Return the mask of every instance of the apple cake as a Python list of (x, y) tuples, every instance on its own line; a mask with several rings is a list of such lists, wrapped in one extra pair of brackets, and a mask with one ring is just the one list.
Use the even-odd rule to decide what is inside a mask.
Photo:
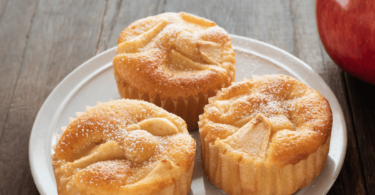
[(185, 195), (189, 194), (194, 164), (196, 144), (194, 139), (188, 133), (186, 124), (181, 118), (147, 102), (136, 100), (118, 100), (100, 104), (88, 109), (82, 113), (77, 113), (77, 119), (70, 119), (69, 126), (61, 128), (64, 133), (58, 137), (58, 142), (53, 148), (55, 152), (52, 156), (52, 163), (57, 185), (57, 191), (59, 195), (103, 195), (146, 194)]
[(113, 60), (114, 74), (118, 89), (122, 98), (145, 100), (161, 107), (168, 111), (177, 115), (185, 120), (189, 130), (198, 129), (198, 116), (203, 113), (203, 108), (209, 97), (214, 96), (223, 87), (228, 87), (235, 79), (235, 56), (228, 33), (213, 22), (206, 19), (185, 13), (166, 13), (138, 20), (131, 24), (121, 32), (118, 41), (117, 55)]
[(220, 91), (216, 96), (209, 99), (209, 103), (204, 107), (204, 114), (200, 115), (199, 128), (201, 138), (202, 156), (205, 172), (211, 182), (226, 193), (233, 195), (270, 195), (276, 194), (280, 195), (291, 194), (309, 184), (321, 171), (325, 165), (329, 150), (332, 124), (332, 113), (328, 101), (317, 91), (308, 87), (297, 79), (288, 76), (278, 75), (268, 75), (264, 76), (255, 76), (250, 80), (246, 79)]

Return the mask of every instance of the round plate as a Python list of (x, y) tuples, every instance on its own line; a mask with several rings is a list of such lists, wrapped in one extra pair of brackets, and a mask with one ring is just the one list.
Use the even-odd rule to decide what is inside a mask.
[[(116, 48), (112, 48), (92, 58), (80, 66), (67, 76), (51, 93), (42, 106), (35, 120), (30, 139), (29, 152), (29, 158), (32, 174), (36, 185), (39, 191), (43, 195), (57, 195), (56, 184), (52, 168), (50, 156), (53, 152), (51, 145), (56, 144), (57, 140), (54, 134), (62, 134), (60, 127), (69, 125), (69, 117), (75, 117), (75, 112), (80, 112), (85, 111), (86, 105), (93, 106), (99, 101), (106, 102), (111, 99), (120, 99), (113, 74), (112, 60), (116, 53)], [(317, 195), (326, 194), (336, 179), (341, 169), (345, 157), (347, 142), (347, 135), (344, 117), (340, 106), (334, 94), (322, 79), (307, 65), (299, 59), (284, 51), (271, 45), (251, 39), (239, 36), (231, 35), (232, 41), (236, 56), (237, 63), (236, 72), (236, 80), (239, 81), (244, 77), (251, 78), (251, 75), (278, 74), (290, 75), (305, 83), (310, 87), (315, 89), (321, 93), (330, 103), (333, 113), (333, 123), (330, 150), (326, 165), (320, 175), (308, 186), (294, 193), (299, 195), (306, 194), (315, 194)], [(207, 180), (202, 167), (200, 139), (198, 130), (190, 133), (197, 142), (197, 148), (193, 179), (190, 194), (198, 195), (209, 194), (226, 194), (217, 188)]]

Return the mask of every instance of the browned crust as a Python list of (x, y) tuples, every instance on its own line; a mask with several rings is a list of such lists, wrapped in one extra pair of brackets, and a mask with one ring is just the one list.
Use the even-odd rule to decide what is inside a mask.
[[(204, 114), (200, 116), (199, 126), (202, 152), (202, 158), (205, 172), (211, 182), (229, 194), (249, 194), (253, 195), (264, 194), (292, 194), (297, 190), (306, 186), (321, 172), (325, 165), (329, 150), (332, 124), (332, 113), (328, 102), (321, 94), (294, 78), (281, 75), (268, 75), (251, 80), (244, 80), (218, 92), (217, 96), (209, 99), (209, 103), (205, 108)], [(282, 110), (274, 109), (276, 105), (263, 113), (267, 117), (273, 117), (281, 114), (286, 110), (285, 116), (293, 123), (294, 129), (281, 129), (271, 133), (267, 157), (260, 160), (226, 146), (215, 145), (215, 141), (225, 139), (238, 131), (239, 127), (232, 125), (237, 121), (242, 119), (247, 111), (261, 111), (260, 107), (268, 104), (270, 100), (287, 101), (280, 105), (292, 106)], [(248, 103), (235, 101), (240, 97)]]
[[(119, 189), (131, 184), (126, 184), (119, 180), (116, 180), (116, 174), (125, 174), (134, 175), (138, 169), (130, 170), (123, 169), (115, 163), (125, 160), (122, 154), (114, 154), (102, 153), (110, 156), (104, 161), (93, 158), (92, 162), (78, 163), (83, 159), (89, 156), (88, 152), (94, 148), (97, 144), (106, 143), (110, 141), (120, 142), (123, 138), (115, 133), (120, 129), (126, 129), (142, 120), (150, 118), (160, 117), (169, 119), (178, 129), (178, 134), (183, 135), (177, 138), (180, 142), (175, 147), (184, 147), (183, 152), (177, 148), (167, 150), (169, 156), (166, 161), (161, 155), (159, 163), (159, 156), (151, 163), (164, 164), (168, 167), (167, 172), (163, 171), (163, 174), (142, 184), (124, 189), (126, 192), (146, 194), (187, 194), (189, 193), (196, 148), (194, 139), (188, 133), (185, 122), (180, 118), (152, 104), (143, 101), (129, 100), (119, 100), (101, 104), (89, 109), (69, 124), (64, 133), (59, 140), (55, 148), (55, 153), (51, 157), (57, 185), (57, 190), (60, 195), (71, 194), (121, 194)], [(106, 163), (112, 163), (112, 173), (100, 171), (101, 167), (106, 166)], [(173, 138), (167, 138), (167, 145), (173, 144), (177, 141)], [(147, 178), (145, 174), (138, 182), (144, 181), (142, 178)], [(84, 186), (80, 180), (83, 179)], [(136, 166), (140, 165), (131, 165), (130, 167)], [(93, 173), (89, 170), (95, 170)]]
[[(132, 53), (128, 53), (118, 52), (113, 61), (114, 70), (114, 74), (121, 97), (135, 99), (141, 99), (152, 102), (156, 104), (160, 101), (167, 101), (168, 97), (171, 101), (177, 101), (181, 99), (186, 101), (190, 98), (198, 98), (202, 94), (206, 95), (215, 92), (223, 87), (228, 87), (235, 79), (235, 56), (229, 35), (225, 30), (219, 27), (213, 22), (199, 17), (184, 13), (167, 13), (150, 17), (139, 20), (133, 23), (123, 30), (119, 38), (118, 45), (131, 40), (154, 27), (162, 21), (166, 21), (167, 25), (160, 33), (169, 34), (172, 39), (177, 39), (178, 33), (173, 33), (175, 27), (169, 25), (175, 25), (185, 29), (185, 31), (190, 33), (197, 37), (194, 41), (205, 41), (212, 42), (221, 46), (221, 62), (215, 65), (208, 65), (199, 55), (199, 48), (191, 48), (181, 51), (181, 46), (170, 44), (171, 41), (158, 37), (150, 42), (145, 48), (138, 52)], [(191, 59), (195, 62), (206, 64), (205, 70), (175, 72), (170, 70), (168, 66), (172, 50), (176, 50), (186, 57)], [(196, 127), (197, 116), (188, 124), (189, 131)], [(135, 90), (137, 95), (130, 95), (122, 92), (130, 88)], [(195, 107), (193, 109), (198, 111), (198, 115), (202, 113), (203, 109)], [(186, 119), (177, 112), (172, 112)], [(164, 105), (158, 105), (161, 106), (168, 110)], [(208, 102), (205, 98), (202, 102)], [(189, 42), (189, 39), (183, 41)], [(183, 109), (178, 106), (177, 109)], [(156, 98), (155, 102), (151, 101)]]
[[(295, 164), (302, 160), (306, 159), (309, 155), (315, 152), (319, 146), (323, 145), (327, 140), (331, 133), (332, 123), (332, 113), (328, 101), (318, 92), (308, 87), (304, 84), (296, 79), (291, 77), (280, 75), (268, 75), (256, 80), (248, 80), (241, 82), (235, 84), (218, 92), (217, 96), (209, 100), (209, 104), (205, 108), (205, 112), (201, 117), (201, 124), (200, 131), (201, 135), (214, 132), (205, 126), (214, 126), (219, 124), (226, 124), (230, 125), (242, 118), (241, 114), (246, 112), (249, 107), (258, 106), (256, 98), (249, 102), (250, 106), (237, 104), (224, 111), (222, 107), (215, 105), (217, 101), (232, 99), (237, 97), (249, 95), (249, 97), (253, 94), (258, 93), (262, 86), (270, 86), (263, 94), (272, 94), (278, 97), (274, 98), (283, 98), (288, 101), (292, 105), (294, 109), (288, 111), (288, 119), (293, 123), (296, 131), (288, 130), (281, 130), (276, 133), (271, 134), (271, 143), (269, 147), (268, 154), (267, 163), (283, 166), (290, 164)], [(278, 86), (277, 94), (272, 93), (274, 83), (285, 83)], [(267, 101), (259, 100), (262, 103), (267, 103)], [(267, 113), (261, 113), (268, 117)]]
[[(170, 98), (176, 100), (180, 97), (186, 99), (190, 96), (194, 96), (197, 97), (199, 93), (206, 93), (210, 90), (215, 90), (219, 89), (223, 86), (225, 87), (229, 86), (232, 80), (228, 75), (228, 73), (222, 69), (216, 69), (206, 70), (196, 74), (184, 75), (173, 75), (163, 69), (157, 69), (159, 65), (165, 63), (161, 57), (156, 56), (153, 58), (149, 58), (150, 53), (144, 53), (140, 54), (131, 54), (125, 58), (128, 60), (121, 60), (126, 57), (124, 55), (115, 57), (113, 61), (115, 77), (117, 81), (131, 86), (138, 89), (140, 94), (147, 93), (152, 97), (158, 96), (163, 99)], [(153, 51), (151, 51), (157, 53), (159, 52)]]

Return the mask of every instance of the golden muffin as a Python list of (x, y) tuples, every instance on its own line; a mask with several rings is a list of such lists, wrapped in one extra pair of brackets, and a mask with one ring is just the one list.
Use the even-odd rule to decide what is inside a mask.
[(178, 115), (186, 121), (189, 130), (197, 129), (198, 116), (203, 113), (203, 108), (209, 97), (216, 95), (217, 91), (230, 85), (235, 79), (235, 56), (228, 33), (213, 22), (206, 19), (185, 13), (165, 13), (159, 15), (141, 19), (131, 24), (121, 32), (118, 42), (117, 54), (113, 61), (114, 74), (119, 92), (122, 98), (135, 99), (141, 99), (155, 104), (174, 114)]
[(265, 76), (256, 76), (251, 80), (246, 79), (220, 91), (217, 96), (209, 99), (209, 103), (204, 110), (204, 114), (200, 116), (199, 129), (201, 138), (202, 156), (205, 172), (211, 182), (226, 193), (233, 195), (271, 195), (275, 194), (279, 195), (290, 194), (308, 185), (321, 171), (325, 165), (329, 150), (332, 124), (332, 113), (328, 101), (318, 92), (294, 78), (281, 75), (269, 75)]
[(88, 109), (83, 113), (77, 113), (77, 119), (70, 119), (70, 125), (61, 129), (65, 132), (59, 137), (58, 143), (53, 148), (55, 152), (51, 157), (57, 185), (57, 191), (59, 195), (106, 195), (145, 194), (185, 195), (189, 194), (194, 164), (196, 144), (194, 139), (188, 133), (185, 122), (180, 118), (152, 104), (143, 101), (133, 100), (118, 100), (104, 103)]

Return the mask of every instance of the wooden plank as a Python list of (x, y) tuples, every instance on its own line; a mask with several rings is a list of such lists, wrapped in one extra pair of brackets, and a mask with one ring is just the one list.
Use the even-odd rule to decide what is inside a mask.
[(319, 36), (317, 30), (315, 16), (315, 0), (303, 1), (299, 1), (291, 0), (291, 8), (294, 36), (294, 54), (313, 68), (326, 82), (335, 94), (343, 110), (347, 126), (348, 143), (346, 157), (342, 170), (337, 180), (328, 194), (366, 194), (365, 185), (358, 154), (357, 141), (355, 137), (354, 130), (345, 88), (344, 79), (342, 76), (342, 72), (332, 61), (325, 52), (321, 45)]
[(375, 99), (375, 86), (364, 82), (345, 73), (345, 78), (348, 89), (348, 95), (350, 100), (351, 108), (353, 116), (354, 124), (356, 130), (359, 148), (360, 155), (362, 163), (362, 167), (364, 171), (364, 176), (366, 181), (366, 185), (368, 194), (375, 194), (375, 168), (374, 164), (375, 160), (375, 105), (374, 101)]
[(0, 47), (0, 61), (1, 59), (0, 84), (0, 137), (3, 131), (4, 122), (7, 116), (7, 112), (10, 106), (14, 91), (16, 82), (18, 78), (19, 73), (28, 38), (27, 37), (30, 31), (30, 27), (36, 10), (37, 1), (17, 1), (13, 1), (7, 4), (5, 4), (2, 0), (0, 5), (6, 5), (6, 7), (0, 21), (0, 38), (1, 42)]
[[(32, 25), (25, 55), (22, 61), (22, 66), (10, 108), (4, 125), (4, 129), (0, 139), (0, 173), (1, 177), (0, 188), (0, 194), (38, 194), (31, 176), (30, 169), (28, 162), (28, 148), (30, 131), (37, 113), (44, 100), (55, 86), (69, 73), (82, 63), (91, 57), (96, 53), (102, 21), (105, 9), (106, 1), (98, 0), (75, 1), (55, 0), (41, 0), (38, 4), (37, 13)], [(23, 36), (19, 36), (13, 41), (17, 41)], [(32, 5), (32, 0), (30, 3), (24, 6)], [(13, 25), (19, 25), (16, 21)], [(26, 17), (22, 15), (19, 17)], [(11, 33), (18, 33), (14, 31)]]
[[(38, 1), (28, 0), (15, 0), (10, 2), (0, 1), (0, 43), (0, 62), (1, 60), (0, 72), (0, 139), (4, 133), (4, 124), (6, 119), (10, 118), (8, 112), (10, 108), (12, 100), (14, 96), (15, 89), (27, 44), (32, 22), (34, 18)], [(0, 173), (1, 177), (0, 188), (0, 194), (7, 194), (12, 187), (20, 188), (23, 183), (16, 180), (7, 180), (6, 173), (4, 170), (8, 169), (10, 164), (14, 164), (14, 160), (8, 156), (1, 155), (3, 150), (8, 150), (13, 147), (10, 145), (5, 145), (0, 151)], [(28, 166), (27, 154), (26, 152), (24, 162), (18, 162), (25, 168), (17, 172), (9, 173), (12, 174), (16, 174), (25, 180), (32, 181), (31, 174), (25, 174), (29, 171)], [(34, 184), (30, 182), (30, 184), (26, 191), (31, 193), (29, 194), (34, 194), (38, 193)], [(27, 144), (28, 140), (27, 136), (21, 137), (19, 138)], [(27, 151), (27, 146), (24, 150)]]
[[(116, 24), (120, 11), (122, 1), (120, 0), (108, 0), (107, 7), (105, 13), (105, 15), (102, 26), (103, 26), (102, 32), (100, 38), (98, 47), (97, 52), (97, 54), (104, 51), (109, 48), (115, 46), (117, 42), (110, 45), (109, 45), (113, 34), (113, 30)], [(118, 32), (117, 36), (120, 33)], [(114, 38), (112, 41), (115, 40)]]
[(0, 23), (1, 21), (1, 20), (7, 7), (7, 5), (9, 1), (10, 0), (0, 0)]
[(109, 0), (106, 14), (103, 27), (103, 31), (100, 40), (98, 52), (104, 51), (117, 45), (118, 38), (121, 31), (133, 22), (139, 19), (158, 14), (163, 12), (158, 8), (163, 5), (163, 0), (154, 1), (156, 0), (139, 0), (135, 1), (129, 0), (124, 0), (120, 2), (117, 0)]

